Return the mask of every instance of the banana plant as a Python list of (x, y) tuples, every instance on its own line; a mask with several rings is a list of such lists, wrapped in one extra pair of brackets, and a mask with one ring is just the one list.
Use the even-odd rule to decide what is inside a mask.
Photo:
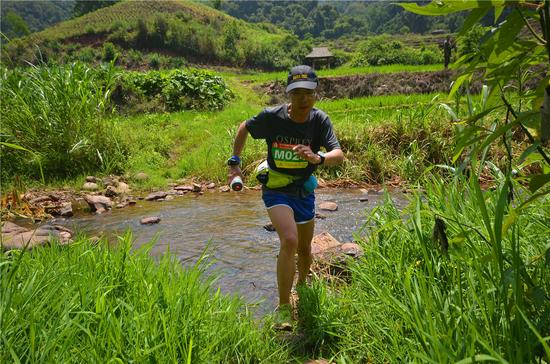
[[(497, 142), (503, 142), (507, 152), (508, 166), (507, 174), (529, 164), (537, 163), (541, 167), (538, 172), (522, 178), (520, 173), (516, 177), (528, 180), (531, 193), (540, 196), (550, 193), (550, 158), (548, 150), (550, 131), (550, 0), (530, 1), (493, 0), (489, 1), (454, 0), (450, 1), (436, 0), (424, 6), (413, 3), (398, 4), (406, 10), (422, 15), (439, 16), (457, 12), (469, 11), (469, 13), (458, 36), (464, 35), (477, 23), (488, 14), (493, 16), (494, 23), (480, 41), (479, 52), (462, 56), (454, 63), (453, 68), (458, 70), (458, 76), (451, 87), (450, 94), (454, 96), (469, 85), (472, 81), (482, 79), (486, 86), (483, 107), (477, 110), (469, 109), (469, 116), (458, 121), (464, 126), (463, 134), (471, 137), (459, 139), (457, 147), (458, 153), (470, 153), (464, 158), (474, 164), (478, 161), (478, 153), (482, 154), (482, 161), (487, 147)], [(511, 135), (520, 130), (528, 141), (526, 149), (512, 154)], [(496, 122), (490, 129), (478, 126), (480, 120), (492, 116)], [(537, 87), (528, 90), (523, 86), (527, 83), (537, 82)], [(498, 113), (506, 117), (494, 117)], [(524, 106), (531, 105), (530, 109)]]

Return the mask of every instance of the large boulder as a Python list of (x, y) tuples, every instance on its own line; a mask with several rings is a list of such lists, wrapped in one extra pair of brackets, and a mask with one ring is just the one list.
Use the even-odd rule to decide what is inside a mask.
[(31, 249), (35, 247), (45, 245), (52, 241), (56, 240), (63, 245), (70, 243), (73, 235), (72, 231), (60, 225), (44, 225), (34, 229), (28, 229), (7, 221), (2, 225), (1, 244), (2, 248), (6, 250), (17, 249)]
[(342, 244), (338, 240), (333, 237), (329, 232), (323, 232), (313, 237), (311, 245), (312, 249), (312, 255), (317, 255), (327, 250), (340, 246)]
[(168, 194), (168, 193), (164, 191), (160, 191), (158, 192), (150, 193), (149, 195), (145, 197), (145, 200), (150, 201), (162, 199), (165, 199)]
[(351, 276), (348, 265), (351, 260), (360, 258), (363, 254), (363, 249), (357, 243), (348, 243), (342, 244), (327, 232), (324, 232), (313, 237), (312, 248), (313, 261), (312, 268), (317, 274), (326, 278), (335, 277), (346, 280), (348, 280)]
[(102, 213), (112, 209), (112, 201), (108, 197), (100, 195), (85, 195), (84, 198), (92, 210), (98, 213)]

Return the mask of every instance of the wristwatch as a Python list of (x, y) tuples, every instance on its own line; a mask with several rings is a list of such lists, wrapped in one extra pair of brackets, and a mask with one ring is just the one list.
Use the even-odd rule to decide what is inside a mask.
[(231, 156), (227, 161), (227, 165), (230, 166), (239, 166), (241, 163), (241, 159), (237, 156)]
[(320, 151), (318, 152), (317, 153), (317, 154), (320, 158), (320, 162), (316, 165), (323, 165), (325, 161), (325, 153)]

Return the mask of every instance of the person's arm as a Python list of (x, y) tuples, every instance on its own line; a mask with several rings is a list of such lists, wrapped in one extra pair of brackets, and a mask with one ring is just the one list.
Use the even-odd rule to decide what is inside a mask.
[[(232, 156), (236, 156), (240, 158), (241, 153), (244, 148), (246, 140), (248, 136), (248, 131), (246, 126), (246, 122), (242, 122), (238, 128), (233, 147), (233, 152)], [(243, 178), (241, 170), (239, 165), (235, 166), (229, 166), (228, 183), (230, 184), (234, 177), (237, 176)]]
[[(330, 166), (335, 166), (339, 165), (343, 162), (344, 158), (344, 155), (341, 149), (337, 148), (338, 149), (334, 149), (329, 152), (325, 153), (325, 160), (323, 164), (323, 165)], [(320, 158), (319, 156), (319, 160), (320, 162)]]
[[(321, 158), (318, 154), (313, 152), (309, 146), (301, 145), (296, 145), (293, 150), (303, 159), (307, 161), (312, 164), (317, 165), (321, 163)], [(323, 165), (330, 166), (335, 166), (340, 164), (343, 162), (344, 156), (342, 151), (340, 148), (336, 148), (324, 154), (325, 159)]]
[(241, 154), (245, 144), (248, 134), (248, 130), (246, 126), (246, 122), (244, 120), (239, 126), (237, 132), (234, 143), (233, 150), (233, 155), (236, 156), (240, 157)]

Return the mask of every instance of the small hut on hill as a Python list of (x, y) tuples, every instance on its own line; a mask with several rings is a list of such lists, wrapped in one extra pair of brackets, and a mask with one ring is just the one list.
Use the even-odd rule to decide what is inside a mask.
[(317, 48), (313, 48), (311, 52), (305, 57), (306, 63), (315, 69), (318, 66), (325, 64), (330, 69), (330, 63), (334, 56), (329, 50), (328, 47), (319, 47)]

